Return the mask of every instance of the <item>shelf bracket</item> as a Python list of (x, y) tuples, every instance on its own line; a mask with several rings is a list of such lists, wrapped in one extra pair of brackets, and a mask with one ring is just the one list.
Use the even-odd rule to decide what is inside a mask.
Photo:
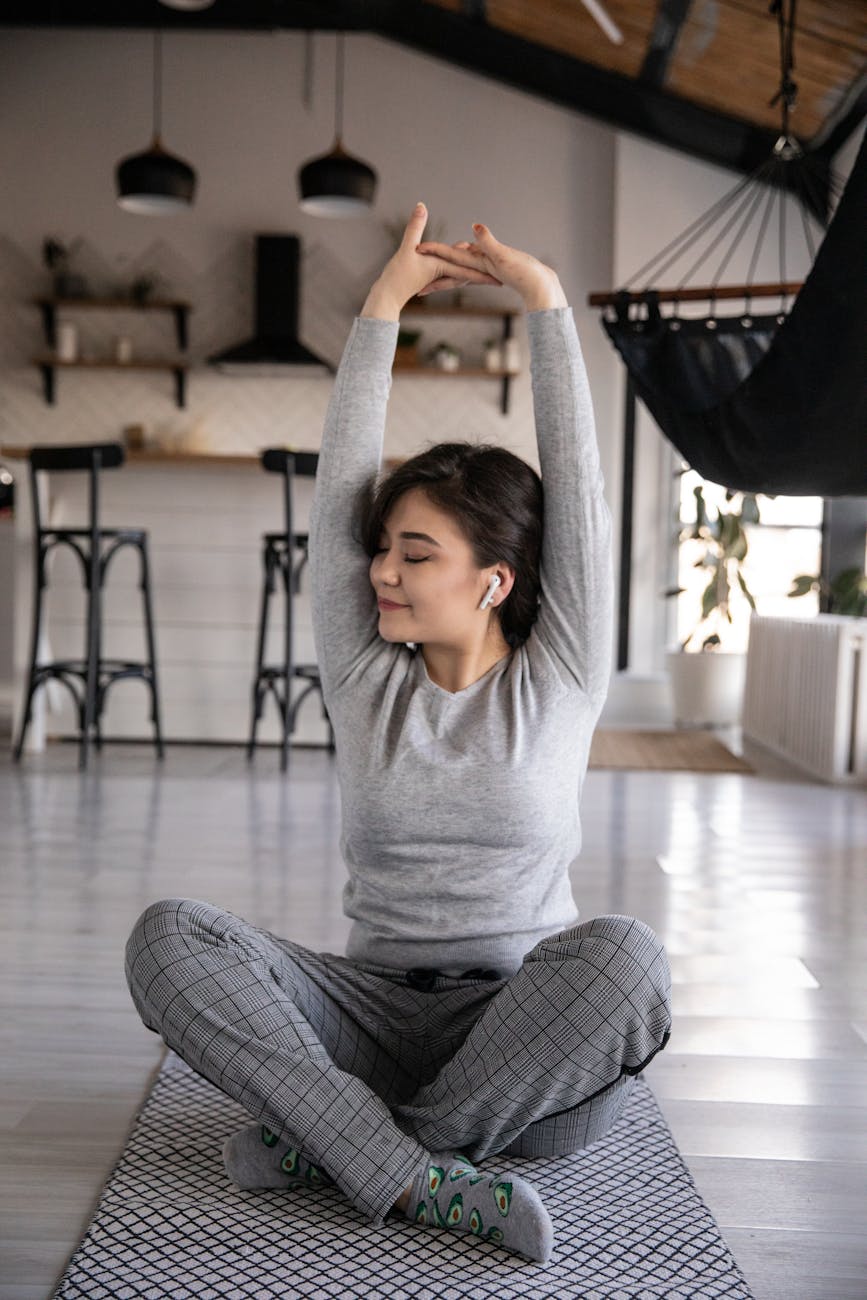
[(188, 307), (183, 304), (177, 304), (173, 307), (178, 345), (181, 351), (186, 351), (188, 344)]
[(40, 305), (42, 317), (44, 335), (48, 347), (53, 350), (56, 348), (56, 314), (54, 302), (42, 302)]
[(182, 409), (186, 407), (186, 372), (183, 367), (173, 368), (175, 380), (176, 400), (176, 405)]
[[(503, 377), (501, 393), (501, 413), (507, 416), (509, 409), (509, 400), (511, 376), (507, 375)], [(504, 343), (512, 337), (512, 317), (509, 315), (503, 315), (503, 332), (502, 337)]]
[(51, 365), (43, 363), (40, 366), (43, 382), (43, 393), (45, 402), (51, 405), (55, 404), (55, 368)]

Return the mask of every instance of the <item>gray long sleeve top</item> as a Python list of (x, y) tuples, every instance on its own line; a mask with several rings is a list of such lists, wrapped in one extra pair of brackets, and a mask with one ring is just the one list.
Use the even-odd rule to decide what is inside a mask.
[(335, 382), (322, 441), (310, 531), (310, 554), (314, 632), (325, 700), (335, 733), (343, 819), (341, 845), (349, 876), (344, 892), (344, 911), (353, 921), (346, 954), (356, 960), (394, 968), (431, 967), (453, 974), (481, 966), (514, 973), (534, 943), (578, 920), (567, 869), (580, 849), (579, 803), (591, 738), (609, 683), (612, 606), (610, 515), (605, 501), (589, 389), (571, 308), (528, 313), (535, 418), (544, 495), (540, 613), (528, 640), (467, 688), (451, 694), (429, 678), (421, 652), (379, 637), (376, 596), (368, 575), (369, 557), (351, 535), (356, 493), (379, 469), (398, 323), (369, 318), (355, 319)]

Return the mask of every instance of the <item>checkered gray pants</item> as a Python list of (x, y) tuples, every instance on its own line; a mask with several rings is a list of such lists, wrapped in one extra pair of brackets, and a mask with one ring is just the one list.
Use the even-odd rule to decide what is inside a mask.
[(412, 987), (403, 972), (309, 951), (203, 902), (171, 898), (151, 905), (138, 920), (127, 945), (126, 968), (131, 995), (144, 1022), (192, 1067), (328, 1173), (356, 1207), (374, 1222), (380, 1222), (431, 1151), (457, 1150), (478, 1161), (492, 1153), (549, 1156), (574, 1152), (599, 1138), (611, 1127), (626, 1101), (634, 1077), (665, 1043), (670, 1027), (670, 975), (663, 947), (648, 926), (630, 917), (601, 916), (538, 943), (512, 978), (496, 981), (437, 976), (428, 991)]

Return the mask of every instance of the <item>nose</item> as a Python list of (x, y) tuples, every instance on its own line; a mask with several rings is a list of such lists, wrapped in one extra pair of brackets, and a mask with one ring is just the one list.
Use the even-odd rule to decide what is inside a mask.
[(391, 559), (391, 551), (383, 551), (373, 557), (371, 565), (371, 575), (375, 576), (374, 580), (388, 586), (397, 586), (400, 580), (397, 571), (397, 565)]

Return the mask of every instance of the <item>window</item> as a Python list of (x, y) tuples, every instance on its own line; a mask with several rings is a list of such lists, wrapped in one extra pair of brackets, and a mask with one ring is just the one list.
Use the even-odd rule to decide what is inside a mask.
[[(819, 574), (821, 558), (821, 533), (823, 502), (821, 497), (758, 496), (760, 523), (746, 527), (749, 549), (743, 568), (745, 580), (756, 602), (757, 611), (764, 615), (808, 618), (818, 613), (818, 595), (813, 592), (794, 600), (787, 597), (795, 576), (802, 573)], [(707, 569), (693, 567), (705, 552), (701, 541), (688, 541), (678, 546), (677, 585), (686, 590), (677, 600), (676, 633), (678, 642), (682, 643), (700, 621), (702, 594), (707, 585)], [(681, 475), (679, 498), (679, 528), (695, 522), (694, 488), (702, 485), (705, 502), (714, 515), (718, 506), (725, 506), (725, 488), (702, 479), (694, 470), (688, 470)], [(735, 652), (746, 651), (750, 606), (738, 588), (733, 594), (730, 609), (732, 624), (722, 633), (723, 649)]]

